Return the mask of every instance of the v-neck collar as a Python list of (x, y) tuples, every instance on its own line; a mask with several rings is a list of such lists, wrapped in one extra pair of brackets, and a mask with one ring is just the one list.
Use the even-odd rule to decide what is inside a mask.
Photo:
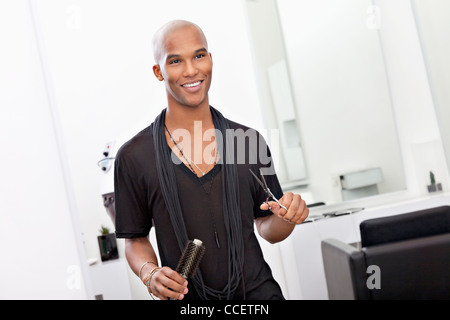
[(167, 144), (167, 149), (168, 147), (171, 153), (171, 160), (174, 155), (180, 162), (180, 164), (173, 164), (179, 167), (189, 176), (193, 179), (197, 179), (199, 181), (203, 181), (207, 180), (211, 176), (213, 171), (217, 171), (221, 169), (221, 164), (215, 163), (213, 167), (212, 166), (210, 170), (200, 177), (191, 170), (182, 160), (182, 159), (177, 156), (173, 151), (171, 147)]

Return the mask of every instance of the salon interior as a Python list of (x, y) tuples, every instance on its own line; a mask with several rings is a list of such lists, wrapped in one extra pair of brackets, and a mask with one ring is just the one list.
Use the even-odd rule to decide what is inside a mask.
[(0, 182), (0, 299), (151, 300), (148, 292), (126, 262), (123, 239), (114, 239), (114, 190), (112, 174), (115, 154), (122, 144), (153, 121), (167, 103), (163, 85), (153, 76), (152, 35), (163, 23), (177, 18), (192, 21), (204, 30), (214, 62), (213, 80), (209, 95), (210, 103), (230, 119), (259, 130), (269, 143), (283, 190), (299, 193), (311, 209), (309, 217), (285, 241), (272, 245), (260, 239), (264, 255), (287, 300), (370, 299), (450, 299), (450, 44), (450, 2), (446, 0), (201, 0), (195, 2), (143, 0), (9, 0), (0, 2), (0, 38), (2, 46), (0, 64), (0, 129), (2, 172)]

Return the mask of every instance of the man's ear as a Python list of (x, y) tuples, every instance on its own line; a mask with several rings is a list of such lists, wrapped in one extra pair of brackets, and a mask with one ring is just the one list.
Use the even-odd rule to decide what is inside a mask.
[(164, 79), (162, 75), (161, 70), (159, 64), (157, 64), (153, 66), (153, 71), (156, 77), (159, 81), (163, 81)]

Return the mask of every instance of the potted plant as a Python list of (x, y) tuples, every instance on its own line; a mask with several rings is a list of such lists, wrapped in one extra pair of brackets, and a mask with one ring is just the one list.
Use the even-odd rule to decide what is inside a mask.
[(106, 261), (111, 260), (118, 259), (118, 254), (117, 243), (116, 239), (115, 234), (110, 232), (109, 228), (106, 227), (102, 225), (99, 231), (101, 235), (97, 237), (102, 261)]
[(442, 187), (441, 183), (436, 183), (435, 176), (433, 172), (431, 171), (429, 172), (430, 180), (430, 185), (427, 186), (428, 192), (432, 193), (430, 192), (442, 191)]

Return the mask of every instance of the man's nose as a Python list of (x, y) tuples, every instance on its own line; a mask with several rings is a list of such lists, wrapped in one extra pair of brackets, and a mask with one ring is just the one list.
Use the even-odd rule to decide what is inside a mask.
[(189, 61), (185, 63), (184, 76), (186, 77), (190, 77), (194, 76), (198, 73), (198, 69), (193, 62)]

